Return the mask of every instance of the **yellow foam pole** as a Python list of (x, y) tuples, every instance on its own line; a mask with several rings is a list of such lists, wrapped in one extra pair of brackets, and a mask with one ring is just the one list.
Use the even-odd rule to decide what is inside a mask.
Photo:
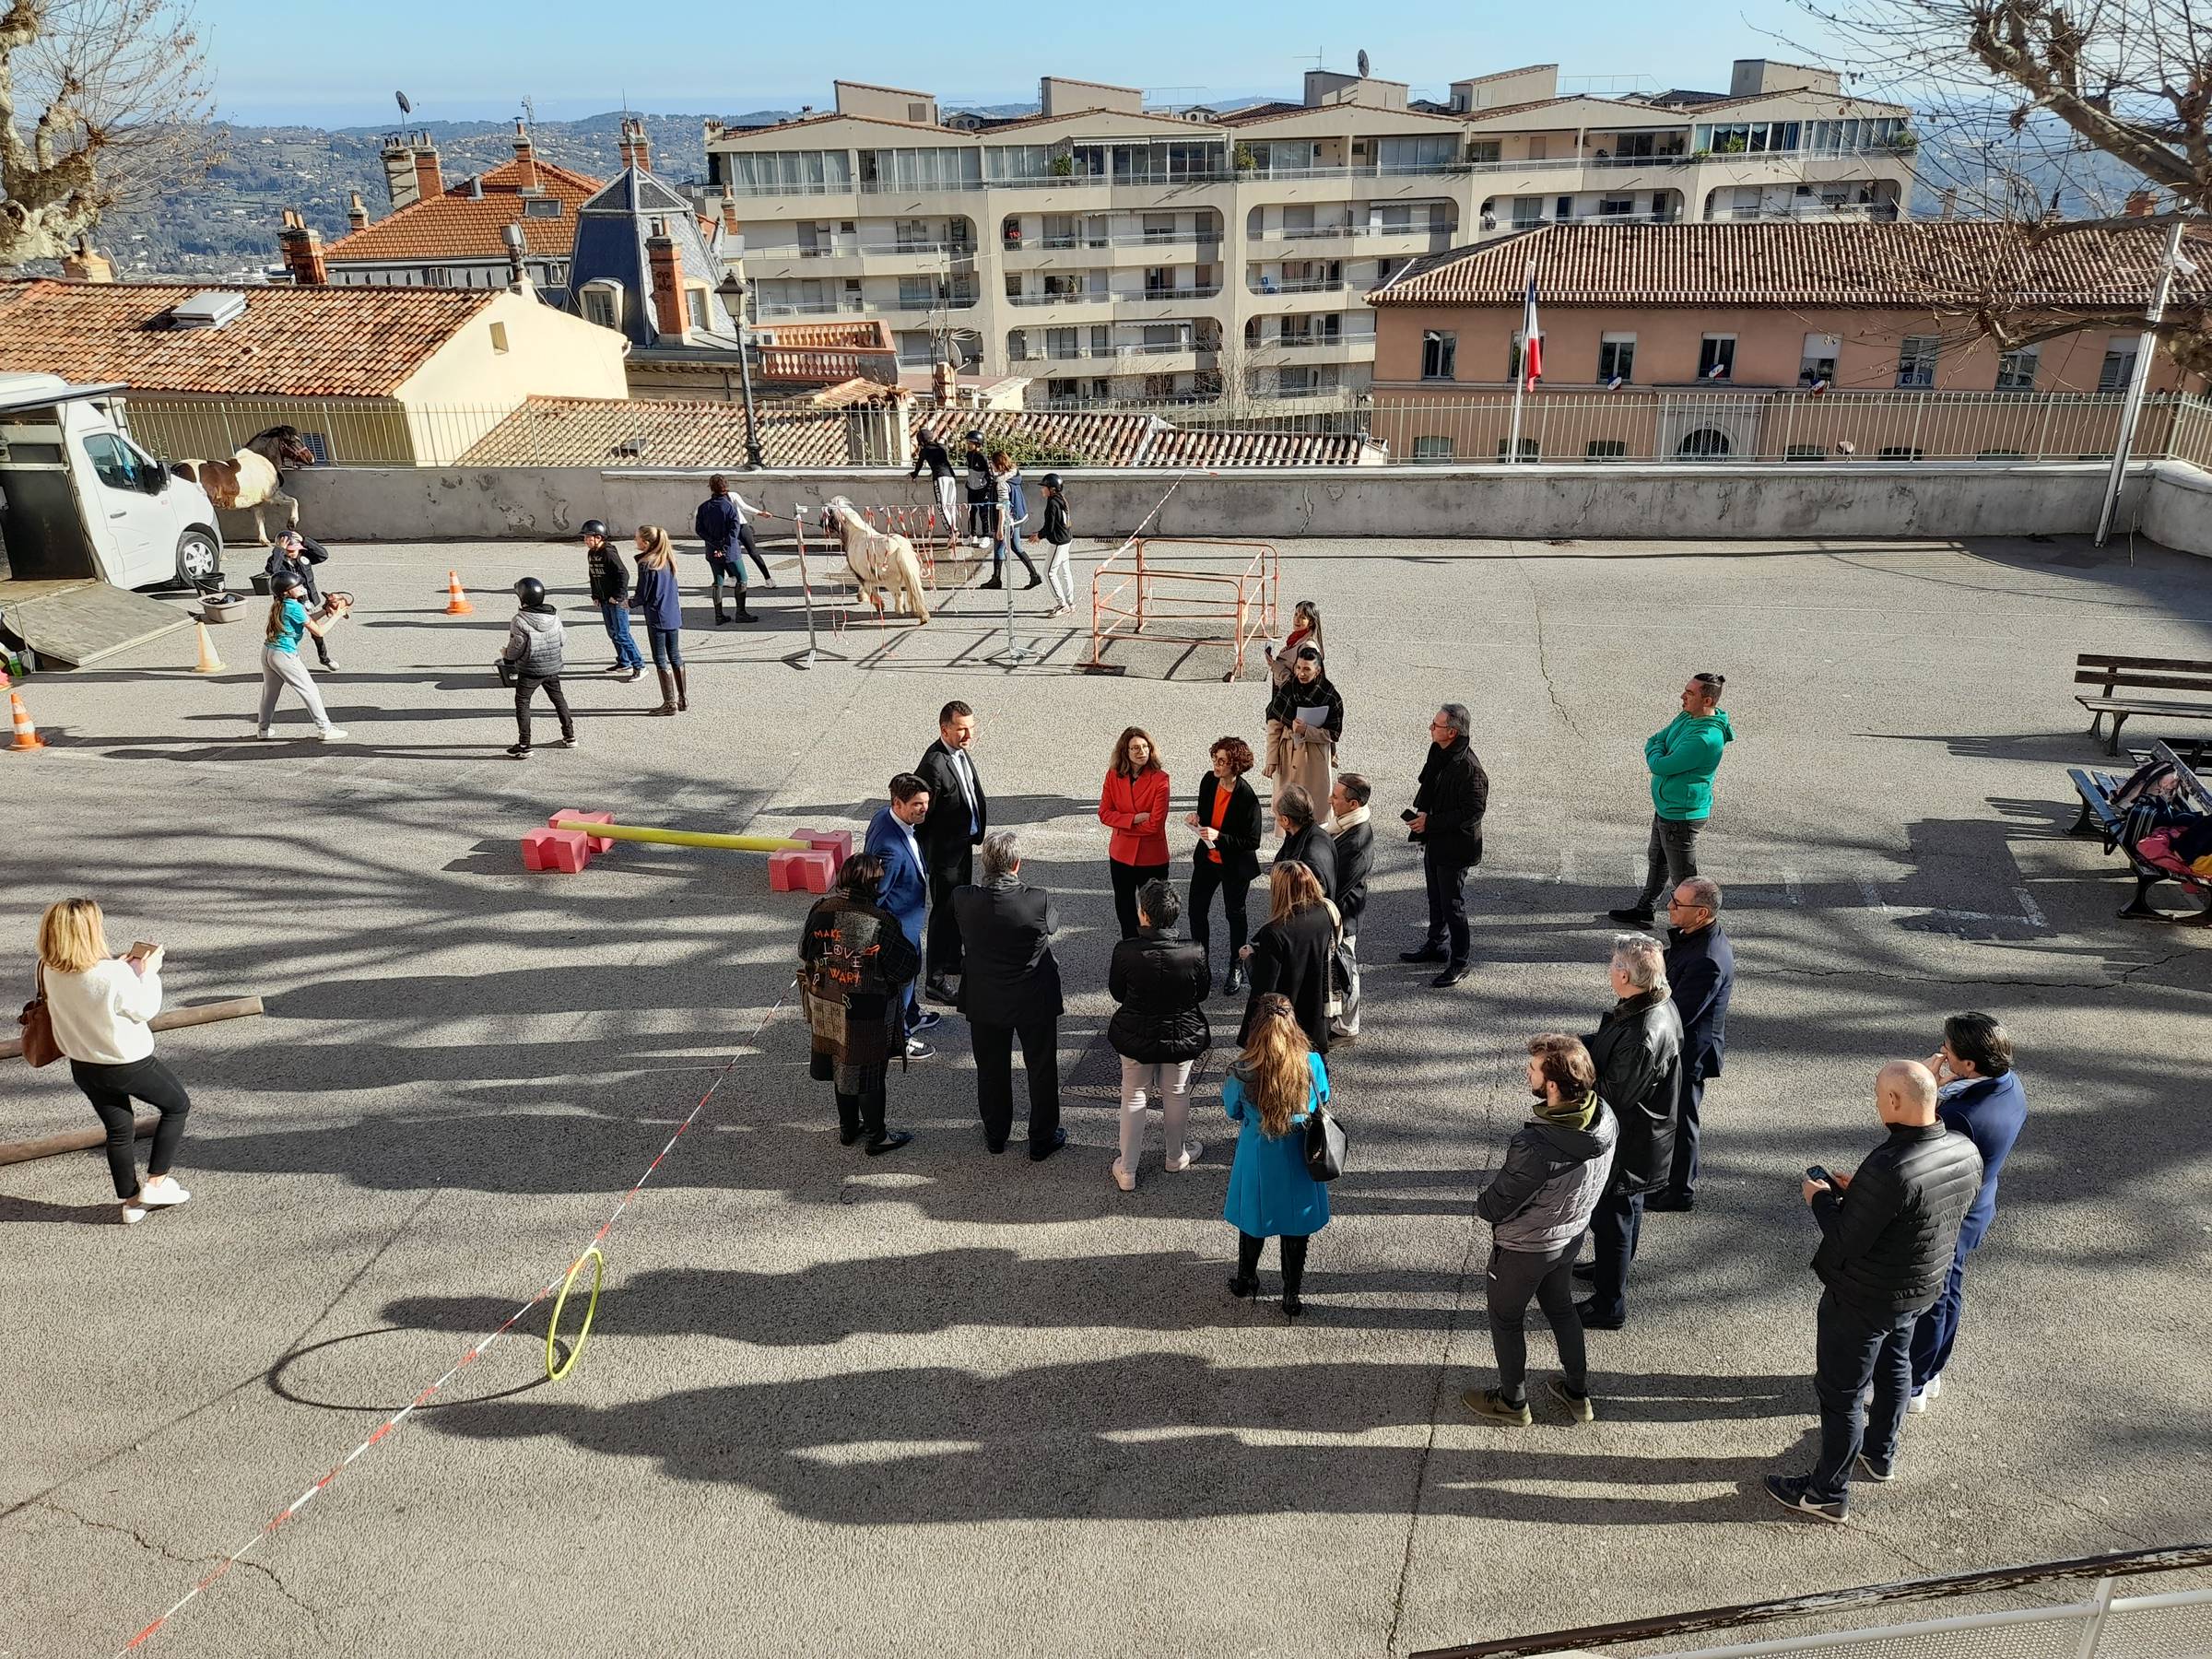
[(552, 828), (579, 831), (613, 840), (714, 849), (766, 853), (789, 850), (808, 851), (809, 842), (784, 838), (691, 831), (560, 819)]

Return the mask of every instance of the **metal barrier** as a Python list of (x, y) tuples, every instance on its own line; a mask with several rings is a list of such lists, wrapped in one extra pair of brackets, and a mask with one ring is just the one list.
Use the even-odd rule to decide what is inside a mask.
[[(1279, 555), (1272, 544), (1252, 540), (1136, 537), (1116, 549), (1092, 576), (1092, 653), (1082, 667), (1094, 673), (1121, 673), (1124, 666), (1104, 661), (1106, 648), (1115, 638), (1229, 649), (1233, 665), (1223, 680), (1232, 680), (1243, 673), (1248, 645), (1275, 632), (1279, 584)], [(1194, 571), (1157, 563), (1159, 549), (1223, 548), (1246, 555), (1242, 569), (1228, 572)], [(1217, 624), (1209, 632), (1179, 631), (1185, 624)]]
[[(1524, 1659), (1535, 1655), (1572, 1653), (1587, 1659), (1634, 1654), (1642, 1659), (1740, 1659), (1789, 1653), (1856, 1653), (1866, 1659), (2023, 1659), (2048, 1654), (2077, 1659), (2181, 1659), (2212, 1650), (2212, 1544), (2196, 1544), (1959, 1573), (1418, 1652), (1410, 1659)], [(1876, 1607), (1912, 1604), (1950, 1604), (2036, 1591), (2046, 1584), (2091, 1580), (2088, 1594), (2057, 1604), (1983, 1607), (1946, 1617), (1793, 1634), (1730, 1645), (1677, 1645), (1685, 1637), (1741, 1630), (1752, 1625), (1828, 1620)], [(2121, 1582), (2150, 1574), (2188, 1575), (2200, 1582), (2189, 1587), (2124, 1595), (2117, 1593)]]

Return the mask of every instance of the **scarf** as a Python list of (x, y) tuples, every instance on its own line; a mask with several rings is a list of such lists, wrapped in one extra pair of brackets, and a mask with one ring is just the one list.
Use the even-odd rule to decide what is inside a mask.
[(1547, 1099), (1536, 1103), (1534, 1114), (1535, 1121), (1586, 1132), (1594, 1122), (1599, 1103), (1599, 1097), (1594, 1088), (1578, 1102), (1563, 1101), (1555, 1109)]
[(1356, 807), (1350, 812), (1341, 816), (1336, 819), (1333, 835), (1339, 838), (1347, 830), (1370, 821), (1371, 806), (1363, 805)]

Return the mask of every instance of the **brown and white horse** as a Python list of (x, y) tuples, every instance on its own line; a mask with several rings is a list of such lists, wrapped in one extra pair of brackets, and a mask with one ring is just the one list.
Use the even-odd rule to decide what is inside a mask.
[(264, 510), (270, 504), (280, 504), (287, 512), (285, 529), (297, 528), (300, 516), (299, 502), (280, 488), (282, 468), (312, 466), (316, 463), (295, 427), (281, 424), (257, 433), (228, 461), (189, 460), (173, 463), (171, 472), (201, 486), (218, 510), (252, 510), (256, 538), (263, 547), (271, 543), (264, 521)]

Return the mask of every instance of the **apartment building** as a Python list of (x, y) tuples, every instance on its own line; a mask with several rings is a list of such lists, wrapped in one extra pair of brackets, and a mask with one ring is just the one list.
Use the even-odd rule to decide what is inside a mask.
[(1909, 204), (1912, 140), (1903, 108), (1845, 96), (1831, 71), (1745, 59), (1725, 93), (1679, 90), (1639, 98), (1559, 97), (1557, 65), (1536, 65), (1454, 83), (1448, 104), (1412, 100), (1406, 83), (1324, 70), (1307, 72), (1300, 100), (1222, 111), (1150, 112), (1135, 89), (1046, 76), (1037, 115), (1009, 120), (944, 116), (929, 93), (839, 81), (834, 112), (757, 128), (707, 127), (708, 179), (743, 238), (745, 273), (759, 321), (841, 313), (883, 318), (907, 367), (925, 366), (947, 346), (985, 373), (1033, 376), (1032, 402), (1147, 401), (1237, 393), (1288, 399), (1367, 385), (1375, 356), (1375, 318), (1364, 297), (1415, 258), (1536, 225), (1597, 219), (1894, 218)]

